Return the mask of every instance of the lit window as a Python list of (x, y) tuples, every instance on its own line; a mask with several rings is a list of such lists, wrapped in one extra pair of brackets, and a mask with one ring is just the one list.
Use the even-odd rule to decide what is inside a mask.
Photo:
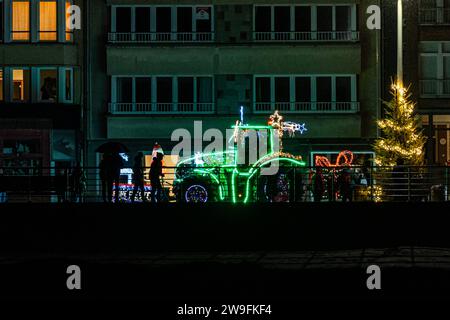
[(40, 101), (44, 101), (55, 102), (57, 101), (57, 69), (40, 69), (39, 75), (40, 83), (39, 81), (40, 87)]
[(0, 69), (0, 101), (3, 101), (4, 99), (3, 82), (4, 84), (3, 79), (3, 69)]
[(17, 41), (26, 41), (30, 40), (30, 1), (13, 1), (12, 6), (12, 40)]
[(29, 100), (30, 92), (30, 71), (26, 69), (13, 69), (13, 100), (16, 101), (27, 101)]
[(57, 41), (57, 5), (56, 1), (40, 1), (39, 6), (39, 39), (42, 41)]

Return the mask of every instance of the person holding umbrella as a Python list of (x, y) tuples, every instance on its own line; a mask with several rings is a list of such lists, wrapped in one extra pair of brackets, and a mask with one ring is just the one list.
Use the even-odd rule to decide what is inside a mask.
[[(104, 154), (102, 161), (100, 164), (100, 177), (102, 181), (102, 193), (104, 202), (110, 202), (112, 199), (113, 187), (115, 184), (115, 196), (114, 194), (115, 203), (119, 203), (120, 179), (120, 172), (124, 165), (123, 160), (120, 154), (129, 152), (128, 148), (122, 144), (117, 142), (107, 142), (99, 147), (96, 151)], [(105, 193), (107, 193), (108, 198), (106, 199)]]

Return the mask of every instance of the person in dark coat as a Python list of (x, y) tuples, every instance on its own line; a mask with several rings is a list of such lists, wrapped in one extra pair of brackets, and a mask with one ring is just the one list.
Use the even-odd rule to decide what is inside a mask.
[(346, 201), (352, 202), (352, 178), (349, 168), (344, 168), (346, 169), (343, 169), (338, 179), (338, 185), (340, 194), (343, 202), (348, 202)]
[(119, 203), (120, 183), (120, 172), (124, 165), (123, 159), (122, 158), (119, 154), (115, 153), (116, 154), (112, 154), (110, 167), (108, 171), (109, 177), (108, 179), (109, 183), (108, 187), (109, 187), (111, 191), (110, 193), (112, 199), (112, 191), (113, 185), (115, 186), (114, 195), (115, 203)]
[(84, 173), (79, 162), (77, 162), (77, 163), (73, 170), (70, 178), (71, 186), (71, 201), (74, 202), (82, 202), (82, 196), (85, 190), (86, 178)]
[(151, 190), (151, 199), (152, 203), (159, 202), (161, 201), (162, 185), (159, 177), (163, 177), (164, 175), (162, 172), (162, 161), (163, 157), (164, 157), (162, 153), (157, 153), (157, 156), (153, 158), (152, 164), (151, 165), (150, 172)]
[(110, 154), (103, 154), (102, 159), (99, 165), (100, 176), (102, 191), (102, 198), (104, 202), (110, 202), (112, 197), (109, 193), (108, 196), (107, 195), (108, 189), (109, 191), (108, 184), (107, 173), (108, 161), (110, 161)]
[(68, 182), (68, 169), (66, 168), (59, 168), (58, 170), (57, 168), (57, 173), (55, 178), (56, 180), (56, 191), (59, 203), (68, 201), (67, 200)]
[(322, 168), (321, 167), (317, 167), (315, 173), (312, 178), (312, 190), (315, 203), (316, 202), (320, 202), (322, 199), (324, 194), (325, 188), (325, 180), (322, 172)]
[(143, 153), (139, 152), (136, 156), (134, 160), (133, 171), (133, 181), (134, 187), (133, 192), (131, 197), (131, 201), (134, 202), (137, 193), (140, 188), (142, 202), (143, 201), (146, 202), (144, 186), (144, 170), (142, 164), (143, 157)]

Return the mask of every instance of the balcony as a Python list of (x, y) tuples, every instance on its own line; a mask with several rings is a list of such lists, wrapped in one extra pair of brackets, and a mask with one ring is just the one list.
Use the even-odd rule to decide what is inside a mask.
[(330, 42), (336, 41), (337, 42), (354, 42), (359, 41), (359, 31), (335, 31), (323, 32), (314, 31), (310, 32), (253, 32), (253, 41), (270, 42), (319, 42), (323, 41)]
[(258, 102), (254, 104), (254, 113), (265, 113), (274, 112), (276, 109), (285, 113), (355, 113), (359, 111), (359, 102)]
[(108, 42), (113, 44), (122, 43), (138, 43), (142, 44), (153, 43), (165, 43), (169, 42), (184, 43), (193, 43), (214, 42), (215, 38), (215, 34), (212, 32), (205, 33), (195, 32), (186, 33), (176, 32), (163, 33), (155, 32), (150, 33), (108, 33)]
[(109, 103), (109, 113), (116, 115), (139, 115), (162, 114), (211, 114), (215, 112), (215, 103)]
[(430, 80), (420, 80), (420, 93), (421, 97), (425, 98), (429, 98), (444, 97), (442, 98), (450, 97), (450, 79), (434, 79)]
[(423, 8), (425, 9), (420, 9), (419, 17), (421, 26), (422, 25), (450, 25), (450, 9), (444, 8)]

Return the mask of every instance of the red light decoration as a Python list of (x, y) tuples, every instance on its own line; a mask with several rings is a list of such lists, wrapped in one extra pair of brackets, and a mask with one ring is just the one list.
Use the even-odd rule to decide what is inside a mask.
[(352, 152), (347, 150), (343, 150), (345, 151), (340, 152), (336, 160), (335, 164), (330, 163), (329, 159), (327, 157), (323, 156), (316, 156), (315, 159), (315, 165), (318, 167), (330, 167), (334, 168), (338, 167), (351, 166), (353, 162), (354, 158), (354, 156)]

